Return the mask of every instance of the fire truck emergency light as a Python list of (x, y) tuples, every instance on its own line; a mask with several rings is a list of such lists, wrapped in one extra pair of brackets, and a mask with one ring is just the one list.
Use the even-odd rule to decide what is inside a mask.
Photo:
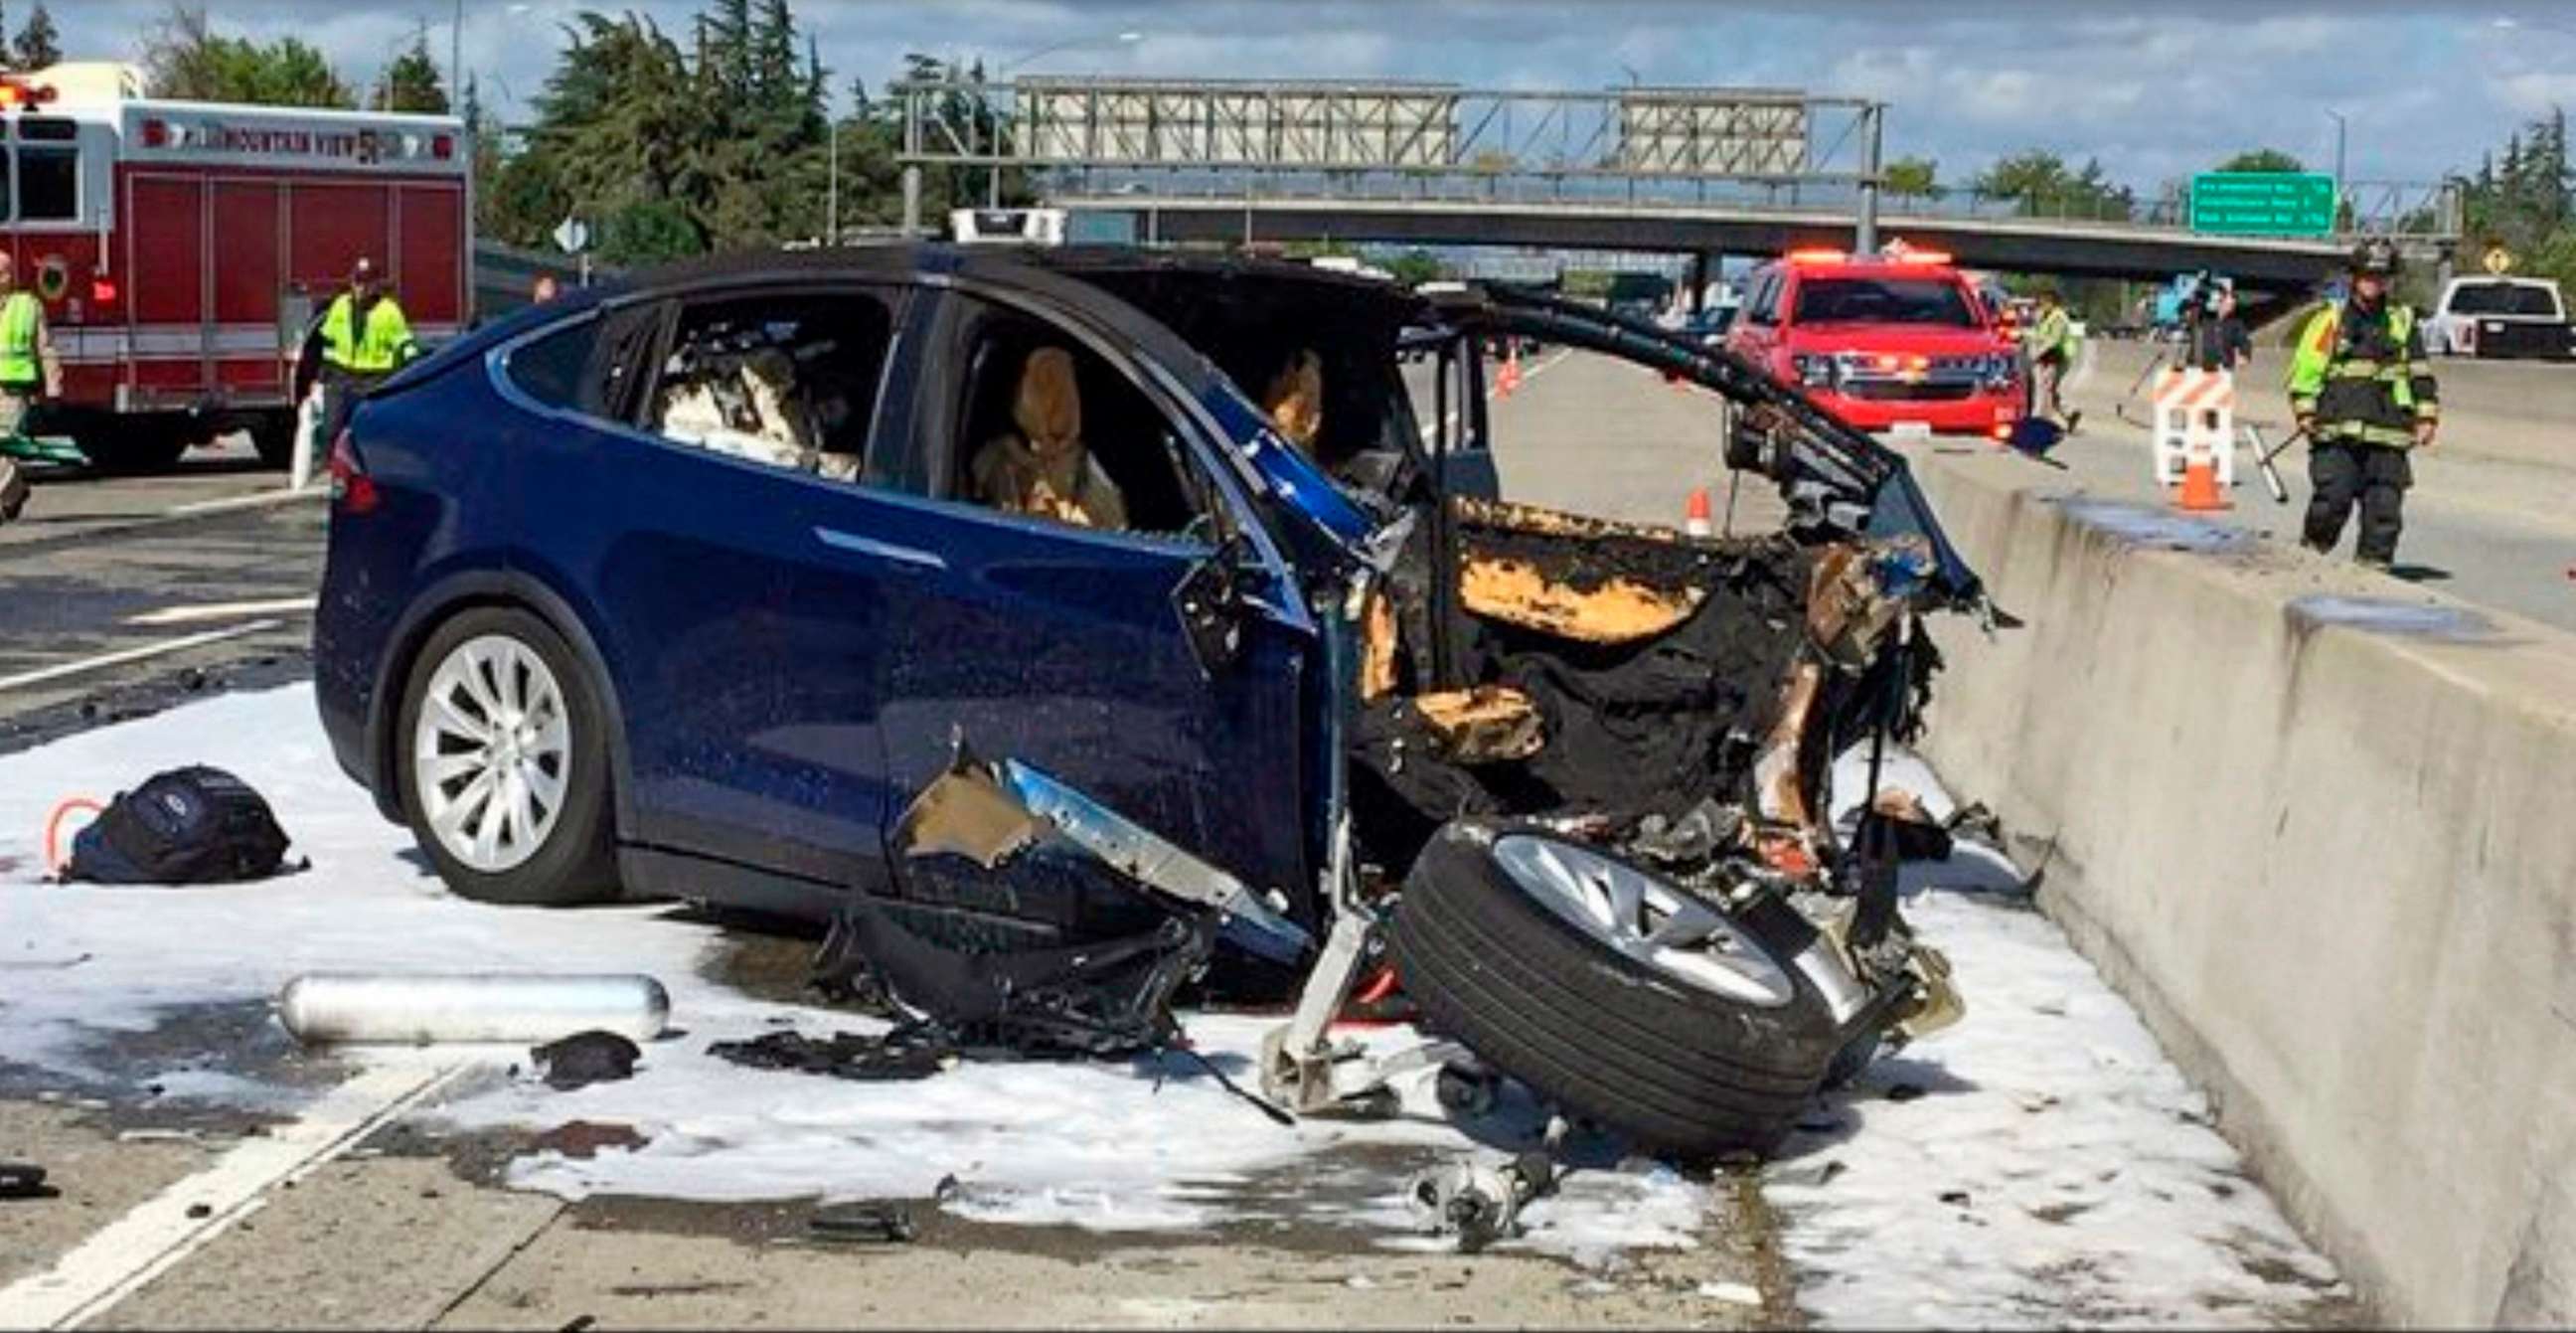
[(18, 79), (0, 78), (0, 109), (16, 110), (24, 106), (53, 102), (58, 92), (51, 84), (31, 84)]

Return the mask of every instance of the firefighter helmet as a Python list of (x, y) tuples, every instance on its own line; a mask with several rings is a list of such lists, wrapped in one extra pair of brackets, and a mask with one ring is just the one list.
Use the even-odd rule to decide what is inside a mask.
[(2353, 274), (2386, 277), (2395, 275), (2402, 267), (2396, 245), (2385, 237), (2374, 237), (2364, 241), (2353, 250), (2349, 265)]

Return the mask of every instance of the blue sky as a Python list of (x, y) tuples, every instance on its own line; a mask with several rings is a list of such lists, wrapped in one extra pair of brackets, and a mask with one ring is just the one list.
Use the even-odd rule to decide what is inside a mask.
[[(1963, 180), (1997, 156), (2033, 145), (2102, 161), (2116, 178), (2149, 190), (2251, 145), (2275, 146), (2330, 170), (2337, 109), (2349, 120), (2349, 176), (2355, 180), (2429, 180), (2466, 166), (2520, 122), (2576, 97), (2576, 5), (2354, 1), (2320, 4), (2172, 0), (2145, 6), (2070, 0), (1940, 4), (1902, 0), (1812, 0), (1796, 6), (1654, 0), (1298, 0), (1097, 0), (956, 0), (951, 4), (802, 0), (796, 6), (841, 87), (854, 75), (879, 84), (911, 49), (999, 63), (1057, 43), (1104, 39), (1030, 61), (1025, 70), (1056, 73), (1437, 79), (1481, 86), (1595, 88), (1626, 82), (1784, 86), (1888, 100), (1888, 152), (1936, 158), (1945, 180)], [(367, 80), (420, 21), (432, 24), (432, 47), (444, 62), (452, 0), (210, 0), (217, 28), (264, 38), (293, 33), (319, 45), (354, 79)], [(582, 8), (639, 10), (681, 31), (694, 0), (465, 0), (464, 63), (490, 87), (522, 100), (542, 86), (564, 20)], [(50, 0), (74, 57), (131, 58), (168, 0)], [(1131, 45), (1106, 39), (1124, 29), (1143, 34)], [(5, 0), (13, 24), (29, 0)]]

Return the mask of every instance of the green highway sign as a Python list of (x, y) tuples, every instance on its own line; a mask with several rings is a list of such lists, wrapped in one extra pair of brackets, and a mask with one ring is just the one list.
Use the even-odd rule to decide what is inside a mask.
[(2319, 237), (2332, 233), (2336, 209), (2336, 187), (2332, 176), (2314, 173), (2221, 173), (2196, 174), (2191, 189), (2191, 227), (2193, 231), (2239, 235)]

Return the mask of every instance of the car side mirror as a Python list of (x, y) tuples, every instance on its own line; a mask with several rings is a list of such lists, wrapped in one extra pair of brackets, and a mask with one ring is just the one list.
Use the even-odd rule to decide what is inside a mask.
[(1172, 593), (1172, 605), (1202, 672), (1210, 676), (1233, 665), (1242, 656), (1249, 606), (1245, 588), (1258, 574), (1258, 562), (1249, 540), (1236, 533), (1188, 569)]

